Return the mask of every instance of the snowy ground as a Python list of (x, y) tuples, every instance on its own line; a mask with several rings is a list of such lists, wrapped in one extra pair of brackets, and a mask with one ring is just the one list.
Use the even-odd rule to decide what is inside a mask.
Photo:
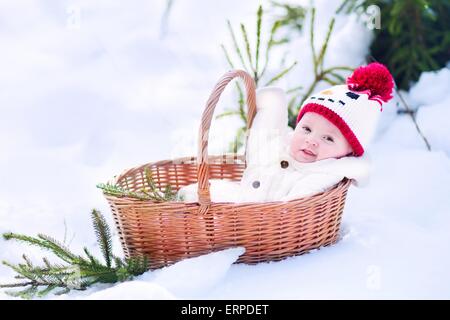
[[(220, 43), (230, 44), (225, 19), (229, 18), (235, 27), (240, 22), (254, 24), (255, 3), (237, 1), (198, 1), (176, 0), (166, 29), (160, 27), (165, 1), (135, 1), (133, 7), (110, 1), (87, 1), (56, 2), (0, 2), (0, 39), (3, 49), (0, 53), (0, 111), (0, 180), (0, 232), (12, 231), (27, 234), (46, 233), (65, 241), (76, 252), (86, 245), (98, 253), (89, 218), (90, 208), (97, 207), (111, 220), (110, 212), (96, 184), (105, 181), (126, 168), (152, 161), (196, 154), (196, 134), (203, 106), (215, 82), (228, 69), (219, 47)], [(425, 73), (414, 87), (404, 95), (411, 107), (419, 109), (417, 119), (433, 150), (428, 152), (408, 116), (395, 116), (395, 101), (385, 106), (378, 134), (370, 152), (373, 162), (372, 183), (364, 189), (351, 188), (346, 205), (342, 228), (342, 240), (334, 246), (279, 262), (254, 265), (232, 265), (244, 248), (236, 248), (184, 261), (167, 268), (145, 274), (133, 281), (113, 286), (97, 286), (85, 292), (73, 292), (58, 299), (169, 299), (174, 298), (229, 299), (398, 298), (450, 299), (450, 197), (450, 93), (450, 70), (446, 68), (438, 72)], [(358, 66), (362, 62), (370, 41), (370, 31), (354, 18), (339, 17), (325, 64)], [(288, 59), (298, 60), (301, 64), (281, 85), (288, 87), (308, 83), (311, 69), (308, 39), (302, 35), (291, 45)], [(219, 152), (232, 137), (238, 121), (231, 119), (213, 122), (211, 153)], [(0, 260), (18, 261), (24, 251), (37, 260), (43, 252), (0, 240)], [(318, 21), (328, 21), (333, 9), (329, 1), (318, 1)], [(10, 282), (14, 273), (0, 265), (0, 283)], [(328, 23), (317, 23), (317, 44), (324, 36)], [(223, 111), (233, 100), (229, 89), (217, 112)], [(116, 239), (116, 251), (120, 255), (120, 246)], [(0, 291), (0, 299), (10, 298)], [(274, 61), (282, 54), (275, 51)], [(276, 72), (276, 63), (269, 72)]]

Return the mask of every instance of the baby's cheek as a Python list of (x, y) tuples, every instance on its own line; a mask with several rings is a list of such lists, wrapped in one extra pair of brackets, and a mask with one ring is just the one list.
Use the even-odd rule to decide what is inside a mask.
[(294, 141), (292, 140), (289, 146), (289, 150), (292, 154), (294, 151), (294, 146), (293, 148), (294, 144)]
[(296, 144), (300, 143), (303, 137), (302, 136), (300, 132), (296, 131), (295, 130), (294, 136), (293, 134), (292, 142)]
[(327, 146), (326, 151), (327, 157), (332, 157), (336, 158), (345, 155), (345, 151), (342, 146), (335, 144)]
[(295, 154), (298, 149), (298, 144), (299, 146), (298, 138), (297, 140), (295, 136), (294, 136), (291, 141), (289, 147), (289, 151), (291, 155), (291, 156), (295, 157)]
[(290, 143), (290, 147), (291, 151), (294, 151), (296, 146), (298, 146), (300, 144), (300, 140), (302, 140), (296, 135), (294, 135)]

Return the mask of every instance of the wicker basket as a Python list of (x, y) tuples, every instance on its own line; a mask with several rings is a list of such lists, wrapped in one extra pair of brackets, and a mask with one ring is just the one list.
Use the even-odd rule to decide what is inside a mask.
[(176, 191), (182, 186), (198, 182), (199, 203), (142, 201), (134, 198), (105, 195), (110, 205), (119, 233), (124, 252), (127, 257), (145, 255), (149, 258), (150, 268), (154, 269), (169, 265), (185, 258), (193, 257), (231, 247), (242, 246), (246, 248), (245, 254), (240, 257), (238, 262), (253, 264), (258, 262), (279, 260), (292, 255), (298, 255), (319, 247), (335, 243), (338, 238), (341, 217), (350, 180), (344, 179), (330, 190), (313, 196), (284, 202), (238, 203), (210, 202), (209, 179), (223, 179), (239, 181), (246, 166), (245, 155), (230, 154), (219, 156), (208, 156), (208, 134), (214, 109), (224, 88), (233, 78), (238, 76), (244, 80), (247, 94), (248, 118), (247, 128), (250, 127), (256, 111), (255, 98), (255, 85), (253, 79), (244, 70), (228, 71), (216, 85), (206, 105), (200, 128), (198, 157), (191, 157), (160, 161), (143, 165), (126, 171), (116, 178), (115, 183), (129, 191), (136, 191), (146, 187), (145, 169), (150, 168), (155, 183), (162, 191), (168, 184)]

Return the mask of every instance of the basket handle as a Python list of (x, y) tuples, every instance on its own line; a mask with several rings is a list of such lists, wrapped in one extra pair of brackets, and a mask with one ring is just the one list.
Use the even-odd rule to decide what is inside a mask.
[(250, 128), (256, 113), (256, 100), (255, 83), (252, 77), (246, 72), (242, 70), (232, 70), (223, 75), (222, 77), (215, 86), (207, 102), (203, 113), (199, 131), (198, 155), (197, 159), (198, 163), (197, 171), (198, 183), (198, 200), (200, 205), (199, 210), (199, 214), (206, 214), (208, 211), (211, 203), (209, 183), (208, 143), (210, 125), (215, 108), (223, 91), (230, 81), (236, 77), (241, 78), (244, 82), (247, 95), (247, 130)]

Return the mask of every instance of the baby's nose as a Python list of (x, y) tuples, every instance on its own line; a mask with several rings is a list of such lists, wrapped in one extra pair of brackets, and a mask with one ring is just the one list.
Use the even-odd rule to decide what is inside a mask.
[(317, 139), (312, 138), (308, 138), (310, 139), (307, 139), (307, 143), (312, 146), (317, 146), (318, 144), (316, 140)]

